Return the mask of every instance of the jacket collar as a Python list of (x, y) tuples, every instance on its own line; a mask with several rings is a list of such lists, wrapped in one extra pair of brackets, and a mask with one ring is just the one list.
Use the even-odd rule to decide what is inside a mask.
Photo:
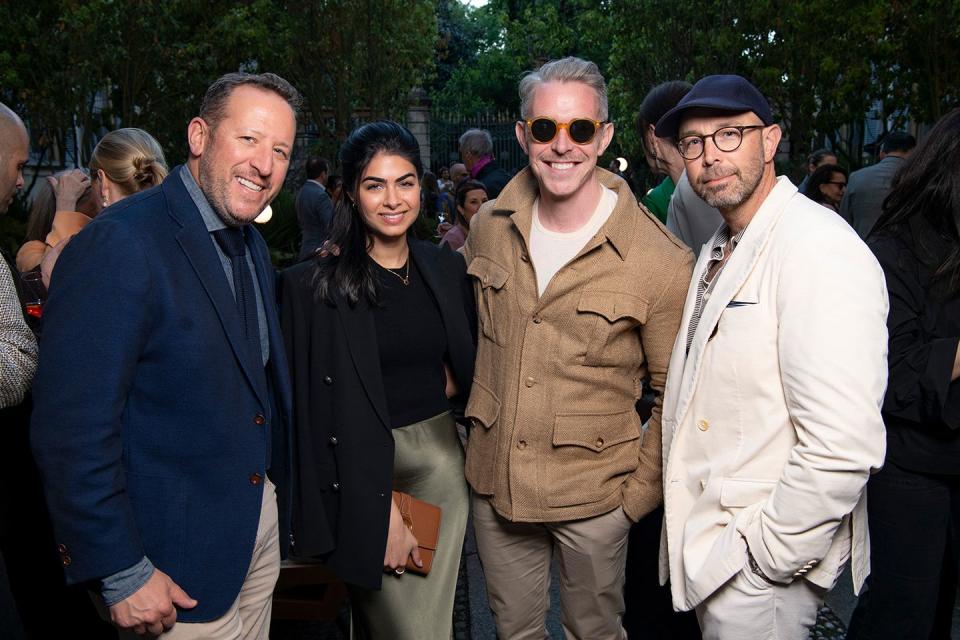
[[(622, 260), (627, 258), (632, 242), (637, 204), (636, 198), (625, 181), (614, 173), (596, 167), (597, 175), (602, 185), (614, 191), (617, 195), (617, 203), (613, 213), (594, 238), (586, 245), (581, 253), (587, 252), (605, 241), (609, 242)], [(533, 205), (539, 193), (539, 188), (536, 178), (528, 166), (519, 172), (505, 187), (494, 203), (492, 213), (509, 216), (522, 237), (526, 246), (529, 247)]]

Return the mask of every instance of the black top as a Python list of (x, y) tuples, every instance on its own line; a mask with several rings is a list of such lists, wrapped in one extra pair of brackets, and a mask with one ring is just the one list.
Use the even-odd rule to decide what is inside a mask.
[(411, 259), (409, 263), (409, 285), (404, 285), (402, 279), (407, 273), (406, 268), (389, 270), (378, 266), (381, 288), (380, 305), (374, 312), (380, 362), (388, 411), (392, 428), (402, 427), (430, 418), (451, 409), (445, 391), (445, 376), (443, 363), (447, 349), (445, 329), (436, 300), (426, 286), (416, 265)]
[(889, 334), (889, 379), (883, 409), (888, 444), (887, 459), (909, 470), (932, 473), (960, 474), (960, 382), (950, 382), (960, 334), (960, 295), (942, 299), (931, 291), (932, 267), (919, 258), (915, 230), (908, 224), (897, 228), (880, 231), (870, 239), (870, 246), (884, 270), (890, 299), (890, 310), (887, 323)]

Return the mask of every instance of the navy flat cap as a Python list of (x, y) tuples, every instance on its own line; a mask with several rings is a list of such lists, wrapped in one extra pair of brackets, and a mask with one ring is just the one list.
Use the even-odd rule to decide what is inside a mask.
[(711, 75), (700, 79), (679, 103), (660, 118), (656, 125), (655, 132), (658, 137), (667, 138), (676, 137), (684, 111), (693, 108), (702, 108), (739, 113), (750, 111), (755, 113), (767, 126), (775, 122), (768, 102), (755, 86), (739, 75)]

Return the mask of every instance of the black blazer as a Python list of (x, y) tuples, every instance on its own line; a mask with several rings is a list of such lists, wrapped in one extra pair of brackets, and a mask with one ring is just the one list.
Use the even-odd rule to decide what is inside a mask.
[(923, 251), (917, 237), (930, 235), (922, 228), (923, 222), (916, 217), (908, 223), (876, 232), (869, 238), (869, 244), (885, 273), (890, 303), (888, 320), (889, 342), (889, 379), (883, 406), (883, 416), (887, 431), (887, 459), (898, 465), (919, 472), (956, 474), (960, 464), (960, 381), (950, 381), (960, 333), (960, 295), (944, 299), (931, 289), (933, 269), (951, 248), (947, 243), (927, 242), (928, 251)]
[[(315, 299), (315, 261), (306, 262), (286, 270), (282, 276), (282, 324), (294, 388), (294, 475), (293, 556), (323, 558), (346, 582), (368, 588), (380, 588), (389, 519), (394, 453), (394, 444), (381, 375), (374, 317), (370, 305), (362, 298), (354, 308), (338, 297), (334, 305)], [(473, 376), (475, 352), (475, 307), (463, 257), (449, 249), (410, 239), (411, 255), (436, 299), (446, 331), (449, 363), (460, 392), (453, 400), (455, 411), (465, 406)]]

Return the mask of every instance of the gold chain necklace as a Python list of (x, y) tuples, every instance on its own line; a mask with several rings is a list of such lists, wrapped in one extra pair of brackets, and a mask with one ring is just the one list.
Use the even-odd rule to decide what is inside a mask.
[(381, 267), (389, 273), (397, 277), (405, 286), (409, 285), (410, 281), (410, 261), (408, 257), (405, 267), (405, 274), (406, 275), (402, 276), (392, 269), (385, 267)]

